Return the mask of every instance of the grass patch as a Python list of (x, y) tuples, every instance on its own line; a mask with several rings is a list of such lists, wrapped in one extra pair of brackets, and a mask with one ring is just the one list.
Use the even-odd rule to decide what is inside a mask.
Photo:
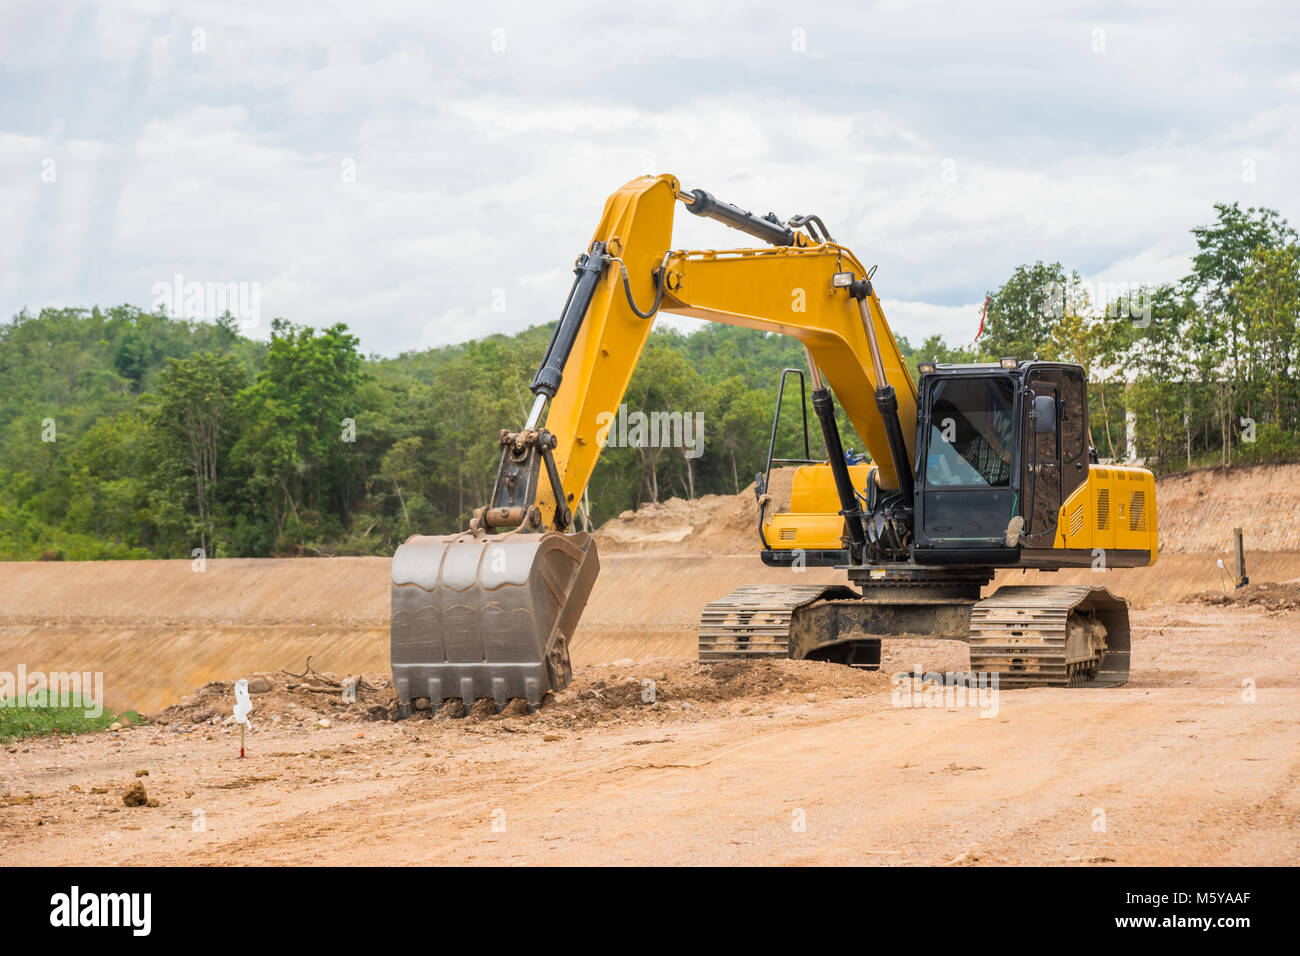
[(6, 700), (0, 707), (0, 741), (57, 734), (83, 734), (105, 730), (116, 721), (127, 723), (139, 723), (143, 720), (137, 712), (128, 711), (119, 715), (106, 711), (97, 716), (87, 717), (85, 706), (62, 706), (56, 701), (51, 707), (49, 691), (40, 691), (14, 701)]

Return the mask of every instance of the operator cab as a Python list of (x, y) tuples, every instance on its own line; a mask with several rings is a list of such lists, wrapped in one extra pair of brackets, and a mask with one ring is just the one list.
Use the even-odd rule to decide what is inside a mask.
[[(919, 565), (1002, 567), (1055, 567), (1092, 562), (1092, 549), (1078, 546), (1079, 532), (1087, 522), (1076, 506), (1068, 523), (1066, 548), (1055, 547), (1062, 506), (1087, 479), (1094, 455), (1088, 443), (1086, 387), (1083, 369), (1076, 364), (1006, 359), (996, 363), (958, 365), (920, 364), (912, 500), (875, 487), (875, 466), (860, 462), (851, 451), (843, 453), (847, 480), (857, 498), (852, 511), (868, 530), (867, 563), (910, 561)], [(762, 561), (772, 566), (857, 565), (846, 534), (848, 510), (837, 493), (833, 461), (812, 456), (803, 372), (790, 367), (781, 373), (765, 471), (756, 476)], [(798, 377), (803, 435), (798, 457), (775, 457), (787, 382)], [(778, 510), (767, 496), (773, 466), (794, 466), (788, 510)], [(1089, 511), (1088, 520), (1103, 528), (1104, 518)], [(898, 525), (891, 543), (885, 536)]]
[(916, 447), (916, 488), (913, 557), (920, 564), (1022, 565), (1022, 549), (1053, 548), (1061, 504), (1087, 477), (1089, 458), (1085, 378), (1081, 367), (1072, 364), (1004, 359), (998, 364), (948, 365), (924, 363), (920, 366)]

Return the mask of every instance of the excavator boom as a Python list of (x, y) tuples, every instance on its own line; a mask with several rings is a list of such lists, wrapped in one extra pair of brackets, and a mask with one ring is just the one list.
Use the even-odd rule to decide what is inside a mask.
[[(610, 197), (590, 248), (601, 248), (610, 265), (574, 335), (546, 420), (548, 430), (561, 439), (554, 455), (567, 502), (579, 500), (590, 479), (601, 450), (598, 434), (622, 399), (654, 321), (641, 315), (658, 305), (658, 311), (789, 335), (804, 343), (864, 445), (880, 466), (879, 484), (885, 489), (899, 487), (885, 424), (872, 398), (878, 386), (893, 386), (898, 399), (898, 418), (906, 423), (916, 420), (916, 390), (873, 288), (861, 302), (832, 282), (838, 274), (863, 279), (867, 271), (848, 249), (829, 241), (815, 243), (807, 233), (787, 229), (768, 238), (788, 237), (790, 245), (725, 250), (669, 251), (674, 206), (680, 200), (727, 206), (683, 191), (674, 176), (632, 181)], [(543, 486), (538, 504), (549, 525), (556, 504), (552, 489)], [(904, 428), (905, 453), (910, 464), (914, 437)], [(564, 344), (562, 318), (549, 362), (557, 359), (556, 342)], [(871, 335), (878, 344), (879, 364), (872, 360)], [(721, 220), (735, 226), (735, 216)]]

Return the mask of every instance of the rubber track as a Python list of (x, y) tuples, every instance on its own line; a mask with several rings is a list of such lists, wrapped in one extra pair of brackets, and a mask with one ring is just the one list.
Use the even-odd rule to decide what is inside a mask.
[[(1090, 598), (1121, 603), (1104, 589), (1084, 586), (1031, 586), (1004, 586), (994, 595), (975, 604), (972, 613), (969, 639), (971, 670), (998, 673), (1000, 687), (1071, 686), (1066, 666), (1066, 634), (1070, 612)], [(1106, 655), (1096, 676), (1079, 687), (1111, 687), (1123, 685), (1128, 679), (1129, 657), (1126, 634), (1122, 646), (1115, 646)]]

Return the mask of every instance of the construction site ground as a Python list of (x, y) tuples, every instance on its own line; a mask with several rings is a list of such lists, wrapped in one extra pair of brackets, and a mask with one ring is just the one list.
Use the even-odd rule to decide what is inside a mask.
[[(835, 571), (765, 569), (754, 556), (753, 495), (667, 503), (614, 519), (598, 530), (603, 570), (574, 643), (575, 682), (538, 712), (435, 714), (396, 722), (387, 668), (387, 559), (210, 560), (200, 572), (188, 561), (0, 564), (0, 672), (102, 671), (108, 708), (146, 713), (148, 720), (103, 733), (8, 740), (0, 749), (0, 865), (49, 864), (739, 863), (1000, 864), (1295, 864), (1300, 861), (1300, 545), (1300, 465), (1170, 479), (1159, 486), (1162, 555), (1156, 567), (1126, 571), (999, 575), (998, 582), (1102, 583), (1133, 602), (1133, 678), (1124, 688), (1001, 690), (993, 699), (949, 699), (939, 684), (895, 679), (897, 672), (964, 670), (964, 644), (887, 641), (882, 670), (869, 673), (816, 662), (770, 661), (696, 666), (694, 625), (701, 606), (742, 583), (838, 583)], [(230, 716), (234, 678), (258, 681), (244, 760)], [(1230, 594), (1224, 583), (1234, 526), (1244, 527), (1251, 587)], [(358, 677), (355, 702), (340, 693), (348, 677)]]

